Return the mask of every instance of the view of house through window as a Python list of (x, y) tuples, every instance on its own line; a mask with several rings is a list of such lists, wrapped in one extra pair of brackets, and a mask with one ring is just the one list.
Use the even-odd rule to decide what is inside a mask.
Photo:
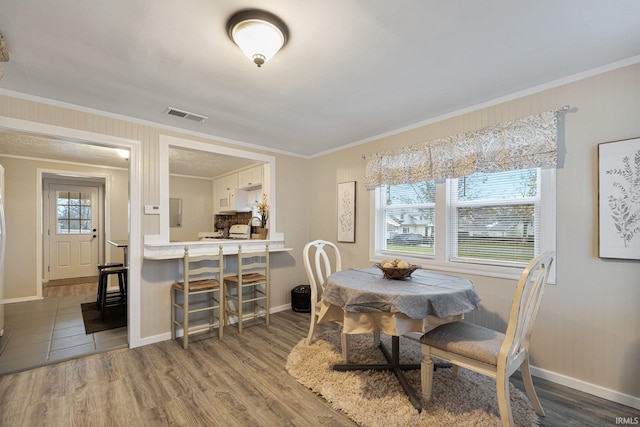
[[(477, 263), (491, 265), (524, 265), (538, 254), (542, 245), (543, 192), (549, 197), (555, 197), (555, 186), (547, 184), (548, 188), (543, 187), (543, 175), (550, 172), (539, 169), (528, 169), (495, 173), (479, 173), (455, 179), (380, 187), (376, 192), (377, 202), (376, 218), (378, 243), (375, 253), (385, 256), (401, 255), (429, 259), (437, 259), (444, 262)], [(446, 206), (446, 209), (436, 209), (436, 206)], [(553, 210), (546, 215), (555, 215)], [(445, 237), (436, 239), (436, 234)]]
[(536, 241), (539, 237), (537, 220), (540, 216), (540, 208), (538, 168), (489, 174), (479, 173), (450, 181), (451, 203), (451, 258), (499, 261), (529, 262), (534, 256)]
[(386, 244), (385, 249), (390, 251), (411, 252), (417, 255), (434, 255), (435, 214), (435, 181), (407, 184), (384, 187), (386, 198), (384, 213), (385, 217), (385, 230)]
[(57, 234), (79, 234), (92, 233), (91, 213), (92, 215), (91, 193), (87, 193), (68, 191), (57, 191)]

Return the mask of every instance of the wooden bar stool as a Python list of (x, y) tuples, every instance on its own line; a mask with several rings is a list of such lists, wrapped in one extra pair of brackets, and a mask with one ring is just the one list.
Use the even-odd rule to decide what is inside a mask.
[[(101, 320), (104, 321), (106, 309), (107, 307), (117, 305), (126, 304), (127, 282), (127, 274), (128, 268), (123, 266), (104, 267), (100, 272), (98, 293), (99, 297), (99, 308), (101, 315)], [(118, 277), (118, 281), (119, 287), (118, 291), (108, 291), (108, 286), (109, 276), (116, 274)]]
[[(176, 339), (178, 328), (183, 328), (183, 348), (188, 350), (189, 333), (208, 330), (212, 331), (214, 327), (218, 326), (218, 337), (222, 341), (225, 320), (223, 269), (224, 262), (223, 255), (223, 246), (219, 244), (218, 253), (211, 253), (193, 256), (189, 254), (189, 246), (185, 246), (183, 261), (183, 280), (175, 283), (171, 287), (171, 327), (172, 339)], [(178, 294), (182, 295), (182, 302), (178, 301)], [(203, 314), (208, 314), (208, 320)]]
[[(104, 264), (98, 265), (99, 274), (98, 275), (98, 285), (96, 303), (96, 307), (99, 311), (100, 310), (101, 302), (101, 288), (100, 284), (102, 281), (102, 272), (105, 268), (114, 267), (124, 267), (123, 263), (108, 263)], [(122, 292), (122, 288), (120, 291)]]
[[(267, 244), (263, 252), (242, 253), (242, 245), (238, 245), (238, 271), (237, 275), (224, 276), (226, 298), (229, 303), (226, 308), (227, 312), (227, 325), (229, 314), (237, 316), (238, 333), (242, 333), (243, 322), (245, 318), (244, 304), (251, 304), (253, 308), (252, 312), (247, 316), (253, 319), (264, 316), (266, 325), (270, 324), (269, 277), (269, 245)], [(244, 291), (248, 291), (245, 298)]]

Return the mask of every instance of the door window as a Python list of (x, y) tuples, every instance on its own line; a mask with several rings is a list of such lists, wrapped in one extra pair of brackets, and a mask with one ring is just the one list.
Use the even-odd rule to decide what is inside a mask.
[(57, 207), (57, 234), (89, 234), (93, 232), (92, 221), (91, 222), (92, 214), (91, 193), (87, 192), (61, 191), (56, 191)]

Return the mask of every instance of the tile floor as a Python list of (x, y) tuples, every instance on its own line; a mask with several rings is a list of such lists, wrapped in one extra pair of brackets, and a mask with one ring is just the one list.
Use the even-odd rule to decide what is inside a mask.
[(0, 375), (20, 371), (117, 348), (127, 347), (127, 327), (89, 334), (85, 333), (80, 304), (89, 301), (95, 301), (96, 295), (88, 294), (67, 296), (5, 305), (5, 317), (4, 334), (0, 339)]

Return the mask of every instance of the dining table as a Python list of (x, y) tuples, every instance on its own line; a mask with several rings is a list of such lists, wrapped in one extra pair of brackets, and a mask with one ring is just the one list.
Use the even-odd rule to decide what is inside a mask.
[(331, 322), (342, 322), (342, 334), (365, 334), (378, 330), (391, 336), (391, 353), (381, 340), (379, 347), (387, 360), (387, 364), (357, 364), (347, 363), (333, 365), (335, 371), (388, 370), (394, 373), (404, 391), (415, 408), (420, 412), (422, 408), (420, 400), (404, 375), (405, 370), (420, 369), (420, 363), (406, 364), (400, 363), (400, 336), (412, 333), (425, 333), (443, 324), (464, 319), (465, 314), (477, 308), (480, 299), (471, 281), (462, 277), (424, 269), (418, 269), (409, 277), (398, 280), (386, 278), (381, 270), (375, 267), (348, 269), (333, 273), (327, 277), (320, 304), (318, 323)]

